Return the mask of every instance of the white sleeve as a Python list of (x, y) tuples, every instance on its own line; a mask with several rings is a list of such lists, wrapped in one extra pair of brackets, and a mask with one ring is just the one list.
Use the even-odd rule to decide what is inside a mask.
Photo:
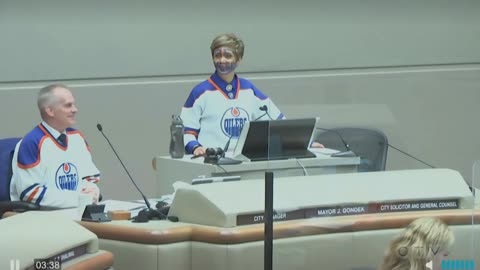
[[(188, 154), (189, 153), (193, 152), (193, 147), (200, 144), (198, 141), (198, 136), (201, 129), (201, 119), (203, 111), (202, 106), (202, 99), (196, 99), (193, 103), (191, 107), (184, 106), (181, 111), (181, 115), (180, 115), (184, 125), (184, 144)], [(194, 99), (190, 95), (189, 99)]]

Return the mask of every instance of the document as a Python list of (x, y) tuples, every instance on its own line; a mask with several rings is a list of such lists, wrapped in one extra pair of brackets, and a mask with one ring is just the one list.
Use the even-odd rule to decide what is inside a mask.
[(333, 149), (327, 148), (309, 148), (308, 150), (318, 156), (319, 154), (321, 155), (325, 155), (330, 156), (332, 154), (340, 152), (341, 151)]
[(143, 209), (148, 208), (143, 200), (139, 202), (135, 201), (127, 201), (111, 200), (107, 200), (99, 203), (100, 204), (105, 204), (105, 212), (108, 213), (108, 211), (128, 211), (130, 212), (132, 217), (133, 217), (137, 216), (139, 212)]

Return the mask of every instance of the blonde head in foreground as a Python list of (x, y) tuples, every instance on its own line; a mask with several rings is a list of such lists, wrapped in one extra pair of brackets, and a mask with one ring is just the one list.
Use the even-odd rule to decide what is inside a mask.
[(442, 259), (448, 255), (448, 251), (454, 241), (454, 237), (452, 232), (446, 224), (437, 218), (426, 217), (417, 219), (411, 223), (396, 237), (391, 242), (387, 250), (382, 264), (380, 270), (420, 270), (427, 269), (426, 264), (432, 260), (434, 266), (440, 266)]

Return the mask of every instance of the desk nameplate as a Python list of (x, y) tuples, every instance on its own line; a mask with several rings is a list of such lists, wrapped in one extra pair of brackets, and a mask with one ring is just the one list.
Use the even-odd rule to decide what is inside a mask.
[[(287, 211), (275, 211), (274, 213), (273, 220), (276, 221), (283, 221), (297, 219), (301, 219), (305, 218), (304, 209), (299, 209), (301, 210)], [(258, 213), (239, 215), (237, 217), (237, 225), (246, 225), (253, 224), (264, 223), (264, 213), (262, 212), (258, 212)]]
[[(439, 210), (459, 209), (459, 199), (437, 199), (433, 200), (422, 200), (383, 202), (373, 202), (366, 204), (348, 204), (329, 206), (315, 207), (302, 209), (291, 211), (276, 211), (273, 216), (274, 221), (283, 221), (297, 219), (303, 219), (321, 217), (327, 217), (368, 214), (401, 212), (416, 211)], [(255, 224), (264, 222), (264, 212), (258, 212), (256, 213), (237, 215), (237, 225), (244, 225)]]

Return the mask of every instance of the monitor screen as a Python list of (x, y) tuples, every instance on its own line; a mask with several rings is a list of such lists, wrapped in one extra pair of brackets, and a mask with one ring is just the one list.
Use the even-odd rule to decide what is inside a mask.
[(257, 121), (247, 122), (243, 128), (236, 146), (234, 152), (233, 158), (236, 159), (253, 161), (278, 159), (299, 158), (316, 157), (308, 149), (316, 126), (317, 118), (308, 118), (306, 119), (293, 119), (262, 121)]

